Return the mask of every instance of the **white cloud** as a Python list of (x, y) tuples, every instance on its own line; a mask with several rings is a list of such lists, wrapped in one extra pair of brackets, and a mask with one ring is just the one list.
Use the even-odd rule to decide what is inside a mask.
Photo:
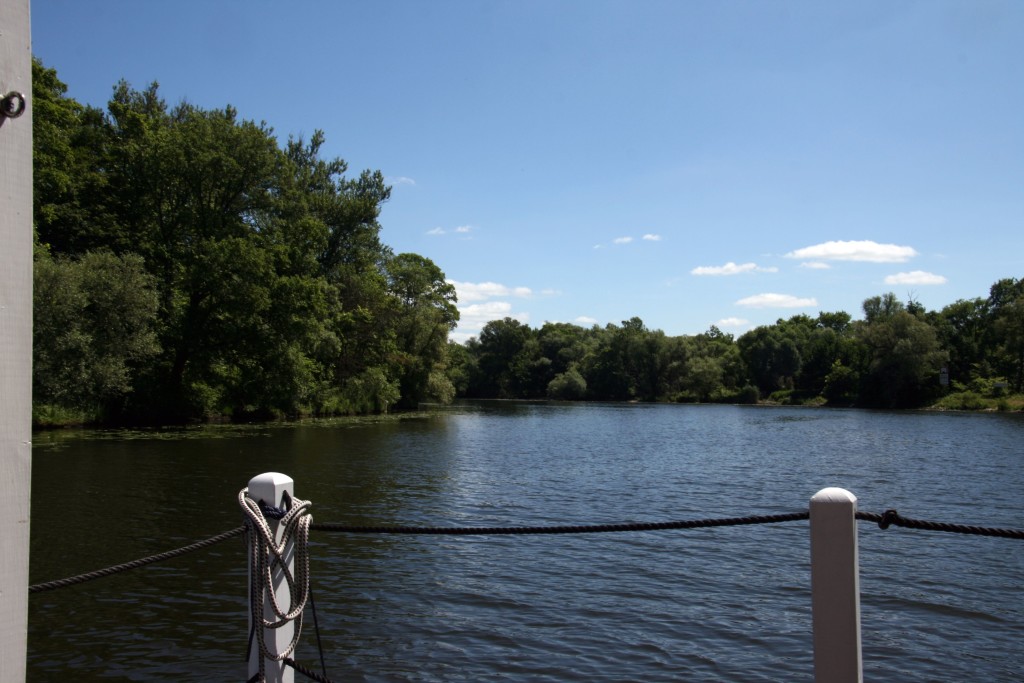
[[(629, 244), (637, 240), (632, 236), (620, 236), (611, 240), (611, 244), (616, 245), (622, 245)], [(645, 233), (640, 239), (644, 241), (655, 242), (661, 241), (662, 237), (660, 235), (651, 233)], [(604, 245), (599, 243), (593, 245), (593, 249), (603, 249)]]
[(395, 185), (406, 185), (415, 186), (417, 182), (413, 179), (408, 177), (400, 176), (396, 176), (392, 177), (388, 177), (385, 182)]
[(904, 262), (917, 255), (917, 251), (911, 247), (892, 244), (881, 244), (868, 240), (858, 241), (831, 241), (799, 249), (785, 255), (789, 258), (824, 260), (855, 261), (883, 263), (893, 263)]
[(884, 280), (885, 284), (892, 285), (939, 285), (944, 284), (948, 281), (946, 277), (923, 271), (902, 272), (888, 276)]
[(529, 321), (529, 312), (513, 312), (512, 304), (506, 301), (491, 301), (478, 304), (473, 304), (459, 308), (460, 317), (458, 333), (452, 333), (450, 337), (457, 340), (464, 341), (471, 336), (476, 336), (481, 329), (489, 322), (509, 317), (527, 325)]
[(579, 316), (572, 321), (576, 324), (583, 326), (588, 326), (593, 325), (598, 323), (598, 320), (588, 316)]
[(729, 262), (722, 266), (703, 266), (695, 268), (690, 271), (692, 275), (699, 276), (722, 276), (735, 275), (747, 272), (764, 272), (773, 273), (779, 270), (774, 267), (760, 267), (753, 263), (737, 264), (733, 262)]
[(831, 269), (831, 265), (827, 263), (819, 261), (812, 261), (808, 262), (800, 263), (800, 267), (803, 268), (815, 270), (824, 270)]
[(747, 297), (736, 302), (736, 305), (754, 308), (792, 308), (813, 307), (818, 305), (817, 299), (813, 298), (801, 298), (790, 295), (771, 293), (764, 293), (758, 295)]
[(740, 328), (749, 325), (749, 321), (745, 319), (736, 317), (730, 317), (719, 320), (714, 324), (720, 328)]
[[(454, 228), (452, 232), (459, 234), (468, 234), (477, 228), (471, 225), (462, 225)], [(441, 227), (435, 227), (427, 232), (426, 234), (434, 236), (446, 235), (449, 231)]]
[(457, 297), (460, 302), (481, 301), (497, 297), (513, 297), (526, 298), (534, 295), (529, 287), (512, 287), (492, 282), (474, 283), (449, 280), (448, 282), (456, 288)]

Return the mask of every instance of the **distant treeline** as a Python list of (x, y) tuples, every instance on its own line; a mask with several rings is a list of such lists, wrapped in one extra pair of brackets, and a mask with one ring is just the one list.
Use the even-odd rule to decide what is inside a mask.
[(322, 133), (280, 144), (267, 125), (240, 119), (232, 106), (209, 111), (184, 102), (172, 107), (160, 97), (156, 83), (139, 92), (123, 81), (115, 86), (105, 111), (70, 99), (55, 71), (33, 62), (35, 275), (34, 400), (36, 423), (76, 421), (165, 422), (207, 418), (371, 412), (451, 399), (455, 391), (445, 372), (448, 333), (458, 321), (454, 289), (434, 262), (415, 254), (394, 254), (380, 239), (379, 212), (391, 193), (380, 172), (365, 171), (350, 178), (344, 160), (321, 158)]
[(1024, 280), (1004, 279), (993, 284), (988, 297), (957, 301), (937, 312), (927, 311), (918, 302), (901, 303), (892, 293), (867, 299), (863, 305), (864, 319), (855, 321), (845, 312), (800, 315), (752, 330), (736, 338), (713, 327), (703, 335), (672, 337), (646, 327), (639, 318), (589, 329), (570, 324), (548, 323), (537, 330), (510, 318), (488, 323), (478, 337), (452, 349), (451, 376), (460, 396), (484, 398), (543, 398), (575, 400), (755, 403), (761, 401), (893, 408), (927, 406), (955, 392), (947, 407), (976, 408), (990, 405), (982, 399), (995, 399), (998, 407), (1008, 407), (1007, 394), (1024, 391)]

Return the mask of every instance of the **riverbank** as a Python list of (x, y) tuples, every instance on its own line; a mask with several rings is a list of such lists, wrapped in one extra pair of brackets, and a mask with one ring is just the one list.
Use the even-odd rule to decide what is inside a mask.
[[(988, 396), (972, 391), (952, 392), (932, 405), (920, 407), (916, 410), (939, 411), (990, 412), (1024, 412), (1024, 394), (1012, 394), (1001, 396)], [(33, 430), (40, 430), (97, 427), (136, 427), (138, 424), (111, 424), (88, 412), (49, 405), (33, 405)], [(838, 406), (829, 404), (821, 397), (801, 398), (791, 393), (781, 392), (751, 405), (811, 407), (841, 407), (856, 408), (856, 405)], [(236, 423), (240, 422), (226, 415), (211, 417), (193, 424)], [(267, 422), (288, 421), (305, 417), (287, 418), (280, 416), (253, 419), (249, 416), (241, 422)], [(168, 426), (179, 423), (165, 423), (146, 426)]]

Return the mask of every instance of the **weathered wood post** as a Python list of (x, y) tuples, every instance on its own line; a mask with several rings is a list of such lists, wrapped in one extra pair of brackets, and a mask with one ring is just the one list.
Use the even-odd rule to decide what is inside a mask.
[(858, 549), (856, 519), (857, 499), (851, 492), (840, 488), (826, 488), (813, 495), (810, 505), (811, 569), (815, 683), (862, 683), (862, 672)]
[[(286, 494), (289, 499), (294, 497), (294, 482), (292, 478), (280, 473), (270, 472), (258, 475), (250, 480), (248, 486), (248, 496), (255, 501), (278, 508), (285, 508)], [(255, 628), (263, 630), (264, 641), (273, 653), (284, 652), (293, 638), (295, 627), (294, 621), (274, 629), (264, 629), (261, 623), (255, 624)], [(283, 663), (264, 658), (266, 681), (270, 683), (294, 683), (294, 670)], [(279, 568), (273, 572), (273, 590), (279, 605), (289, 605), (289, 590), (283, 569)], [(255, 634), (249, 655), (248, 674), (250, 678), (259, 672), (261, 653), (256, 645), (258, 634)], [(288, 572), (294, 576), (294, 542), (285, 549), (285, 560)], [(277, 621), (268, 593), (263, 603), (263, 617), (271, 622)], [(274, 535), (274, 541), (280, 544), (283, 528), (277, 519), (266, 519)], [(249, 572), (250, 596), (255, 578), (250, 553)], [(254, 627), (250, 611), (250, 633)], [(251, 537), (248, 542), (254, 543)]]
[(31, 400), (33, 280), (32, 227), (33, 198), (32, 167), (31, 61), (30, 18), (29, 0), (1, 0), (0, 5), (0, 175), (0, 495), (5, 509), (0, 517), (0, 620), (0, 671), (5, 682), (26, 680), (31, 462)]

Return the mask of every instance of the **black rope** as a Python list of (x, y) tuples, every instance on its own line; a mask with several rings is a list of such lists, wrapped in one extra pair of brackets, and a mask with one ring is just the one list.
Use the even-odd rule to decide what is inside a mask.
[(281, 661), (286, 665), (310, 679), (318, 682), (319, 683), (332, 683), (332, 681), (324, 675), (319, 674), (312, 670), (298, 663), (290, 658), (285, 658)]
[(66, 578), (29, 586), (29, 594), (38, 593), (79, 584), (105, 577), (154, 563), (174, 558), (215, 544), (244, 533), (245, 526), (235, 528), (212, 537), (189, 545), (184, 547), (87, 573)]
[(876, 522), (881, 530), (887, 529), (890, 525), (895, 526), (914, 529), (976, 535), (1017, 539), (1024, 540), (1024, 530), (1005, 528), (986, 527), (919, 520), (903, 517), (895, 510), (891, 509), (880, 515), (876, 513), (856, 512), (856, 518), (860, 520)]
[(290, 495), (287, 491), (283, 492), (282, 501), (283, 504), (280, 508), (267, 503), (261, 499), (257, 503), (260, 510), (267, 519), (281, 520), (291, 508), (292, 500)]
[(323, 645), (322, 644), (320, 627), (318, 622), (317, 613), (312, 587), (309, 588), (309, 596), (314, 624), (314, 629), (316, 636), (318, 650), (322, 673), (325, 678), (327, 675)]
[(612, 524), (502, 527), (425, 527), (403, 526), (354, 526), (331, 523), (313, 523), (310, 530), (358, 534), (462, 535), (532, 535), (604, 533), (670, 530), (787, 522), (809, 519), (809, 511), (795, 513), (729, 518), (660, 522), (645, 522)]
[[(359, 534), (456, 535), (543, 535), (657, 531), (777, 523), (809, 519), (809, 511), (784, 514), (695, 520), (586, 525), (525, 526), (511, 527), (427, 527), (405, 526), (358, 526), (333, 523), (312, 523), (310, 529), (318, 531)], [(29, 586), (30, 594), (68, 587), (177, 557), (204, 548), (245, 533), (245, 527), (241, 526), (181, 548), (79, 575)], [(919, 520), (903, 517), (894, 510), (888, 510), (883, 514), (857, 511), (856, 518), (863, 521), (875, 522), (883, 529), (894, 526), (916, 529), (1024, 540), (1024, 530), (1019, 529), (986, 527)]]

